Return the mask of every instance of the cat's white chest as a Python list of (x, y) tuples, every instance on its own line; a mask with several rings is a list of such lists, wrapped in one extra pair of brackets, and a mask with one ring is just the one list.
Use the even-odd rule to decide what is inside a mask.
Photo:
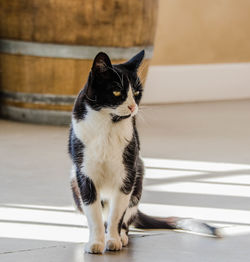
[(117, 123), (112, 122), (109, 115), (105, 112), (98, 112), (93, 110), (89, 110), (84, 120), (78, 122), (73, 119), (73, 126), (76, 136), (83, 142), (84, 146), (83, 166), (84, 172), (93, 179), (95, 183), (102, 185), (108, 184), (112, 187), (112, 184), (121, 183), (125, 175), (125, 172), (123, 162), (123, 154), (126, 147), (132, 138), (133, 132), (132, 122), (129, 118)]

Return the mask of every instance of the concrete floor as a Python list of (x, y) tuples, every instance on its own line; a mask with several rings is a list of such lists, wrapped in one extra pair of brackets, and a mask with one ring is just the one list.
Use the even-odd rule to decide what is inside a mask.
[(132, 230), (130, 237), (130, 244), (120, 252), (108, 252), (101, 256), (84, 254), (83, 246), (88, 237), (86, 218), (74, 212), (69, 184), (70, 161), (67, 155), (67, 140), (68, 128), (64, 127), (43, 126), (0, 120), (0, 261), (37, 261), (127, 261), (214, 261), (249, 261), (250, 253), (250, 120), (250, 101), (205, 103), (142, 107), (139, 119), (139, 128), (142, 146), (142, 155), (144, 156), (147, 169), (141, 209), (147, 213), (162, 216), (180, 216), (200, 218), (224, 228), (225, 238), (219, 239), (181, 232), (163, 231), (144, 231)]

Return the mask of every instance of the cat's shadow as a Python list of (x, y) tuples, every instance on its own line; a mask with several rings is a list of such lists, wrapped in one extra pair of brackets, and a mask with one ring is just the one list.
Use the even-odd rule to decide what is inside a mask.
[(117, 261), (118, 258), (120, 262), (121, 261), (130, 261), (132, 250), (132, 244), (129, 244), (128, 247), (124, 247), (122, 250), (118, 251), (106, 251), (102, 254), (94, 254), (84, 253), (83, 258), (84, 258), (83, 261), (86, 262), (97, 262), (99, 261), (104, 262), (108, 262)]

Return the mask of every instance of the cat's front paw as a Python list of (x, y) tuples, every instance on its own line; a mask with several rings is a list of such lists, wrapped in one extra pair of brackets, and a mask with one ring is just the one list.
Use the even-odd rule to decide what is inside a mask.
[(124, 230), (121, 231), (121, 236), (122, 246), (124, 247), (128, 245), (128, 240), (129, 242), (128, 237), (128, 236)]
[(92, 241), (94, 242), (89, 242), (85, 244), (85, 252), (95, 254), (102, 254), (104, 252), (105, 244), (103, 242), (97, 241)]
[(122, 243), (120, 238), (109, 238), (106, 243), (106, 249), (110, 251), (118, 251), (122, 249)]

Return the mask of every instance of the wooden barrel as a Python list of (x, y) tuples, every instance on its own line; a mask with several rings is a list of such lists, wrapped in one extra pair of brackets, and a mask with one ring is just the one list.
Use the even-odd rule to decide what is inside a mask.
[(0, 0), (0, 33), (1, 111), (2, 115), (12, 119), (30, 122), (56, 124), (68, 124), (75, 96), (83, 86), (91, 67), (93, 58), (100, 51), (106, 52), (111, 58), (113, 63), (118, 63), (128, 59), (144, 48), (146, 53), (144, 68), (144, 74), (146, 73), (149, 61), (152, 55), (157, 15), (158, 1), (154, 0), (54, 0), (38, 0), (34, 1), (24, 0)]

